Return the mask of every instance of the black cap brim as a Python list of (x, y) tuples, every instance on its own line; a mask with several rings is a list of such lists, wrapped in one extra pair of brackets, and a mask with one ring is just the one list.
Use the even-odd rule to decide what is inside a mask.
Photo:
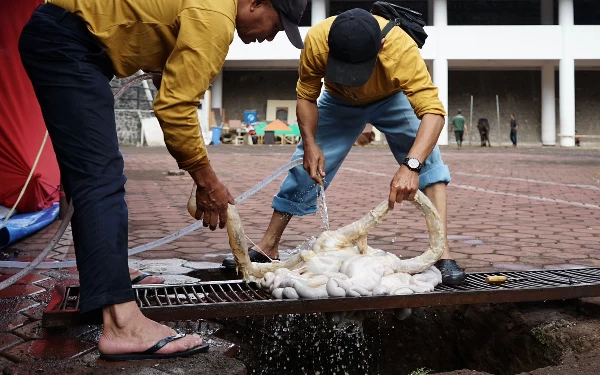
[(281, 19), (284, 27), (285, 32), (292, 45), (299, 49), (303, 49), (304, 47), (303, 40), (300, 33), (299, 26), (290, 20), (282, 14), (280, 14)]
[(326, 70), (326, 79), (330, 82), (350, 87), (360, 87), (367, 83), (373, 73), (377, 59), (377, 55), (375, 55), (370, 59), (360, 63), (356, 63), (352, 64), (338, 60), (329, 53)]

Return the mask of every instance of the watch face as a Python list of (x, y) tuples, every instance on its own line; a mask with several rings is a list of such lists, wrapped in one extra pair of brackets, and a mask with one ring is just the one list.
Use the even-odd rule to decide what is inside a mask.
[(415, 169), (419, 167), (419, 162), (415, 159), (409, 159), (407, 163), (409, 167)]

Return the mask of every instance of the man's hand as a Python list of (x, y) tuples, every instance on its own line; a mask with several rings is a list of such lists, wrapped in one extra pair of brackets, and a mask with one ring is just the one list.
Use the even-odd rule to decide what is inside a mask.
[(318, 184), (322, 184), (322, 180), (325, 176), (324, 167), (325, 163), (325, 159), (322, 150), (314, 143), (304, 144), (304, 153), (303, 166), (305, 170), (309, 173), (310, 178), (314, 180)]
[(406, 165), (402, 165), (398, 170), (392, 180), (390, 185), (389, 208), (393, 209), (396, 202), (400, 203), (404, 200), (413, 200), (419, 185), (419, 175), (417, 172), (409, 170)]
[(195, 218), (198, 220), (203, 220), (203, 226), (215, 230), (218, 224), (221, 229), (225, 227), (228, 218), (227, 216), (228, 204), (235, 204), (234, 198), (231, 195), (228, 190), (218, 179), (211, 166), (209, 165), (199, 170), (191, 173), (191, 175), (197, 185), (196, 200), (197, 209)]

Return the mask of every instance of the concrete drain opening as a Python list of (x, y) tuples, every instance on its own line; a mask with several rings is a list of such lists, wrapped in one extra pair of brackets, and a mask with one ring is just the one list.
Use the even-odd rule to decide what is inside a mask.
[[(600, 365), (600, 306), (593, 304), (582, 304), (578, 299), (560, 302), (431, 307), (414, 309), (408, 315), (406, 309), (335, 314), (331, 313), (219, 319), (224, 328), (217, 335), (239, 346), (237, 359), (243, 361), (249, 374), (359, 374), (422, 375), (466, 369), (497, 375), (514, 375), (558, 364), (568, 356), (590, 353), (597, 363), (593, 367)], [(543, 374), (587, 374), (587, 372), (572, 372), (558, 369), (554, 371), (543, 369)]]

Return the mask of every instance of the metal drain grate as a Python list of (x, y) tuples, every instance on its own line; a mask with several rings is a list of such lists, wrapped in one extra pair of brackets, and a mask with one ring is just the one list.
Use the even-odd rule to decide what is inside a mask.
[[(463, 285), (451, 286), (439, 285), (434, 292), (399, 296), (353, 297), (317, 299), (287, 300), (276, 300), (252, 283), (248, 284), (242, 281), (201, 282), (196, 284), (173, 286), (134, 286), (135, 300), (145, 315), (155, 320), (166, 321), (188, 320), (246, 316), (272, 315), (302, 313), (374, 310), (432, 306), (556, 300), (600, 296), (600, 268), (583, 268), (581, 269), (525, 271), (486, 273), (469, 273)], [(43, 316), (43, 327), (51, 327), (80, 324), (78, 311), (79, 303), (79, 285), (55, 289), (53, 297)], [(509, 280), (502, 284), (489, 284), (484, 281), (487, 276), (506, 276)]]

